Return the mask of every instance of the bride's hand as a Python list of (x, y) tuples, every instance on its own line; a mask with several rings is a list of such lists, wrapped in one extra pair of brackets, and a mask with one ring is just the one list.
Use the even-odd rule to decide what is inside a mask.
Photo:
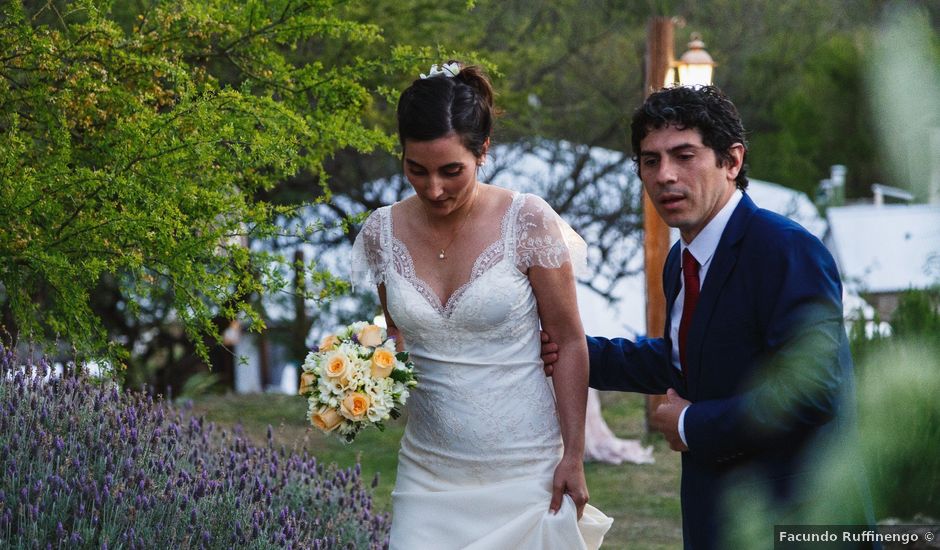
[(568, 494), (572, 499), (576, 507), (578, 520), (582, 516), (584, 508), (589, 499), (583, 465), (583, 460), (579, 457), (569, 457), (565, 455), (561, 460), (556, 468), (554, 473), (550, 511), (553, 515), (560, 509), (564, 493)]

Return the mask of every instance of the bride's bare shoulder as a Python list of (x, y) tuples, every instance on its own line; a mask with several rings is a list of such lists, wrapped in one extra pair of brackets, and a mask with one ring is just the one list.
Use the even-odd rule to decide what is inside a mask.
[(410, 220), (414, 218), (413, 214), (419, 211), (422, 207), (420, 203), (420, 199), (416, 195), (412, 195), (390, 205), (390, 213), (393, 217), (393, 220), (400, 222)]
[(410, 195), (410, 196), (395, 202), (390, 206), (393, 210), (406, 209), (413, 208), (419, 200), (417, 195)]
[(495, 185), (481, 182), (480, 185), (481, 189), (488, 195), (494, 198), (509, 199), (516, 193), (509, 189)]
[(517, 192), (490, 184), (481, 183), (481, 189), (489, 207), (493, 212), (505, 210), (512, 201)]

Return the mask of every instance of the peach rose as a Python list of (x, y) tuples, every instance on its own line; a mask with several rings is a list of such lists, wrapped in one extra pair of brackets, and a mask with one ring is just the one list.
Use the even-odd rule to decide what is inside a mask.
[(325, 375), (329, 378), (343, 381), (347, 381), (351, 368), (351, 364), (347, 356), (341, 352), (334, 352), (327, 357), (324, 367)]
[(340, 409), (341, 413), (347, 418), (351, 420), (358, 420), (364, 417), (368, 410), (370, 403), (368, 396), (359, 392), (353, 392), (346, 397), (341, 404)]
[(390, 351), (384, 348), (377, 348), (373, 354), (371, 366), (371, 373), (374, 378), (385, 378), (390, 375), (395, 365), (395, 355)]
[(330, 334), (322, 338), (319, 347), (319, 351), (329, 351), (335, 348), (339, 341), (339, 339), (335, 334)]
[(325, 432), (331, 432), (342, 422), (343, 418), (336, 410), (328, 407), (324, 407), (310, 415), (310, 418), (313, 425), (317, 428)]
[(375, 347), (380, 345), (384, 342), (383, 335), (383, 329), (377, 325), (371, 324), (364, 327), (357, 335), (358, 342), (364, 346)]
[(299, 387), (298, 394), (303, 395), (310, 392), (316, 384), (317, 380), (316, 374), (309, 372), (303, 372), (300, 378), (300, 383)]

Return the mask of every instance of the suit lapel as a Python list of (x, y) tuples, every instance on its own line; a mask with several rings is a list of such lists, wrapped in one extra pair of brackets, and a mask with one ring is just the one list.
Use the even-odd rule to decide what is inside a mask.
[(748, 224), (757, 207), (745, 192), (724, 230), (706, 275), (689, 331), (686, 352), (690, 363), (687, 375), (689, 382), (689, 393), (693, 401), (697, 398), (698, 383), (702, 374), (702, 348), (707, 336), (707, 328), (721, 294), (721, 290), (727, 281), (737, 261), (739, 244), (744, 235)]
[(673, 387), (683, 395), (687, 392), (684, 379), (673, 365), (672, 360), (671, 318), (673, 306), (680, 289), (679, 278), (681, 272), (680, 251), (680, 244), (678, 240), (671, 249), (667, 257), (663, 271), (663, 287), (666, 304), (665, 326), (663, 334), (667, 345), (667, 359), (668, 370)]
[(681, 270), (681, 263), (679, 259), (680, 242), (677, 240), (670, 250), (666, 260), (663, 277), (663, 287), (666, 300), (666, 323), (664, 333), (668, 339), (670, 334), (671, 318), (672, 309), (680, 289), (680, 283), (679, 278)]

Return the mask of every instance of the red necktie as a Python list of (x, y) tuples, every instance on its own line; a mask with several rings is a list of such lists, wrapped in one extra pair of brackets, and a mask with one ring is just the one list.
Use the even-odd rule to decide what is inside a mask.
[(685, 372), (686, 369), (686, 341), (688, 332), (699, 296), (700, 292), (699, 269), (699, 264), (687, 248), (683, 252), (683, 264), (682, 269), (684, 285), (684, 299), (681, 319), (678, 332), (680, 364)]

